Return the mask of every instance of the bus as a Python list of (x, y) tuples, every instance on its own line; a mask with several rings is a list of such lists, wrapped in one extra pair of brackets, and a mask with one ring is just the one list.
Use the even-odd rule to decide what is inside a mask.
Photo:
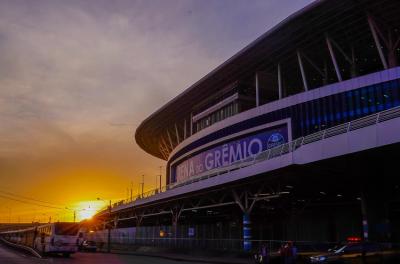
[(77, 251), (77, 244), (79, 225), (75, 223), (56, 222), (42, 225), (35, 227), (19, 230), (9, 231), (0, 233), (0, 236), (5, 240), (11, 243), (26, 246), (32, 248), (42, 255), (53, 254), (61, 254), (66, 257)]

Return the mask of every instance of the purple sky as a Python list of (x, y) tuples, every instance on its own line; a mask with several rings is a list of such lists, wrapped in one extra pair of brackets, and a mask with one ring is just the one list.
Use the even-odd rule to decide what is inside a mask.
[[(125, 198), (127, 188), (133, 180), (135, 193), (142, 174), (147, 175), (146, 188), (155, 186), (155, 176), (163, 162), (148, 155), (134, 143), (133, 134), (138, 124), (154, 111), (283, 19), (312, 1), (306, 0), (149, 0), (138, 1), (84, 0), (77, 1), (35, 0), (0, 0), (0, 191), (5, 190), (59, 203), (70, 204), (83, 200), (91, 201), (98, 196), (109, 198)], [(18, 203), (2, 200), (4, 205), (15, 208), (14, 215), (22, 214), (23, 206)], [(0, 206), (0, 222), (7, 210)], [(63, 185), (63, 195), (59, 194)]]

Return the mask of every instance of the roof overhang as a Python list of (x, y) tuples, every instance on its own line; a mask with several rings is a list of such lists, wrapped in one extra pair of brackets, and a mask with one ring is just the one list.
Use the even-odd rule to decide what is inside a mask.
[(136, 130), (135, 139), (139, 146), (151, 155), (164, 159), (159, 147), (161, 137), (167, 127), (180, 122), (190, 114), (194, 103), (205, 99), (217, 89), (235, 81), (241, 76), (255, 72), (261, 67), (275, 67), (279, 63), (288, 62), (288, 58), (299, 49), (312, 52), (317, 45), (321, 46), (321, 41), (326, 33), (335, 37), (338, 42), (361, 42), (366, 38), (371, 38), (367, 23), (367, 13), (370, 12), (388, 18), (389, 24), (394, 18), (398, 22), (399, 18), (398, 13), (400, 6), (396, 0), (384, 0), (380, 1), (368, 0), (318, 0), (293, 14), (271, 29), (205, 76), (184, 91), (159, 109), (143, 121)]

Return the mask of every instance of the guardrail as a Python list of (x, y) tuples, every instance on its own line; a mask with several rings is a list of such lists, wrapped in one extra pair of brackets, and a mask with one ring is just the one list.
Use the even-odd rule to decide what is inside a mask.
[(383, 111), (367, 116), (345, 123), (296, 139), (292, 141), (264, 151), (258, 154), (233, 163), (227, 166), (210, 170), (191, 178), (184, 182), (178, 183), (172, 183), (136, 196), (131, 200), (123, 200), (113, 205), (113, 207), (119, 206), (133, 202), (137, 200), (147, 198), (169, 190), (177, 188), (203, 180), (210, 178), (249, 166), (253, 165), (259, 162), (272, 159), (294, 151), (304, 145), (323, 140), (327, 138), (335, 136), (376, 124), (400, 117), (400, 107), (396, 107), (391, 109)]
[(39, 257), (37, 258), (42, 258), (42, 257), (38, 252), (31, 248), (27, 246), (22, 245), (10, 242), (2, 238), (0, 238), (0, 242), (1, 242), (9, 246), (17, 248), (25, 251), (28, 252), (34, 256)]

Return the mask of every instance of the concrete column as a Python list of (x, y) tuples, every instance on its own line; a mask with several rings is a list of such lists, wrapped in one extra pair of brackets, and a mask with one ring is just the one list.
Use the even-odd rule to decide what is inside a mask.
[(362, 195), (361, 198), (361, 203), (362, 221), (363, 239), (366, 241), (368, 241), (369, 237), (368, 222), (367, 211), (367, 207), (366, 200), (364, 195)]
[[(390, 224), (390, 220), (388, 216), (387, 209), (387, 203), (390, 199), (386, 196), (385, 185), (379, 182), (379, 180), (375, 179), (376, 181), (369, 184), (364, 187), (361, 194), (361, 202), (362, 224), (363, 237), (365, 241), (388, 242), (391, 236)], [(371, 175), (366, 174), (366, 178)], [(375, 173), (375, 176), (380, 174)], [(372, 169), (371, 171), (377, 172)]]
[(252, 240), (251, 242), (252, 237), (250, 216), (249, 213), (243, 213), (243, 247), (244, 251), (248, 252), (252, 250)]
[(178, 218), (177, 213), (173, 213), (172, 218), (172, 230), (173, 234), (174, 244), (175, 248), (177, 246), (178, 230)]

